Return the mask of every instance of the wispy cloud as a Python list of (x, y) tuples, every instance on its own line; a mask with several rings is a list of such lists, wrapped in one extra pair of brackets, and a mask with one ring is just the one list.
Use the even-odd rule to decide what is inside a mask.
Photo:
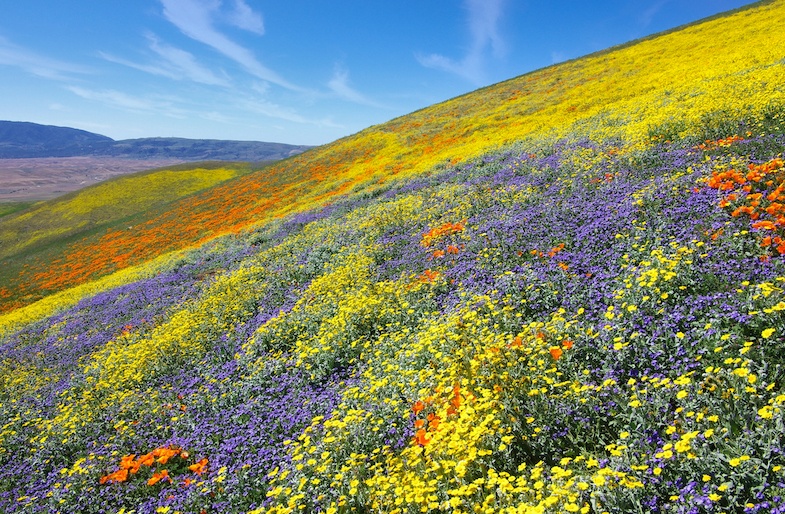
[(555, 50), (551, 52), (551, 62), (552, 64), (556, 64), (565, 61), (567, 58), (565, 52)]
[(340, 65), (336, 65), (333, 75), (327, 84), (329, 89), (340, 98), (359, 104), (379, 108), (385, 108), (383, 105), (378, 103), (351, 87), (349, 83), (349, 74), (347, 70)]
[(254, 98), (244, 98), (239, 101), (238, 107), (245, 111), (249, 111), (272, 118), (283, 120), (300, 124), (307, 124), (325, 127), (340, 128), (344, 128), (340, 125), (336, 124), (328, 119), (315, 119), (306, 117), (291, 109), (282, 106), (264, 99)]
[(149, 64), (139, 63), (120, 58), (100, 51), (99, 55), (104, 59), (152, 74), (166, 77), (176, 80), (188, 79), (203, 84), (228, 87), (230, 82), (226, 74), (217, 74), (208, 68), (200, 64), (191, 53), (162, 42), (154, 35), (148, 34), (149, 47), (159, 58), (157, 62)]
[[(225, 19), (233, 23), (236, 27), (260, 33), (263, 29), (261, 17), (248, 16), (253, 11), (241, 0), (236, 0), (234, 4), (234, 10), (226, 16), (220, 10), (222, 2), (213, 0), (161, 0), (164, 10), (164, 16), (187, 36), (211, 47), (240, 65), (249, 73), (259, 79), (264, 80), (293, 91), (303, 91), (303, 89), (291, 83), (272, 70), (263, 65), (250, 50), (234, 42), (214, 27), (216, 20)], [(238, 13), (245, 13), (246, 21), (241, 23), (238, 19)]]
[(180, 118), (184, 117), (186, 113), (183, 109), (176, 107), (173, 99), (165, 98), (141, 97), (129, 95), (120, 91), (108, 89), (100, 90), (96, 90), (75, 86), (68, 86), (67, 89), (78, 96), (91, 101), (96, 101), (111, 107), (129, 111), (152, 113), (157, 115), (162, 114), (171, 117)]
[(260, 35), (264, 35), (264, 23), (261, 15), (255, 12), (242, 0), (235, 0), (231, 11), (227, 14), (226, 19), (229, 23), (241, 29), (249, 31)]
[(498, 23), (501, 17), (504, 0), (466, 0), (467, 16), (471, 41), (469, 50), (463, 59), (457, 61), (439, 54), (421, 55), (415, 56), (422, 66), (438, 69), (452, 73), (478, 84), (484, 83), (485, 77), (485, 63), (489, 47), (493, 57), (500, 57), (505, 52), (505, 44), (498, 32)]
[(648, 8), (641, 13), (639, 17), (639, 20), (642, 26), (646, 27), (651, 23), (654, 18), (662, 9), (669, 0), (658, 0)]
[(91, 70), (85, 67), (47, 57), (12, 43), (0, 35), (0, 65), (4, 65), (18, 67), (30, 74), (49, 79), (62, 80), (68, 80), (72, 78), (72, 75), (91, 73)]

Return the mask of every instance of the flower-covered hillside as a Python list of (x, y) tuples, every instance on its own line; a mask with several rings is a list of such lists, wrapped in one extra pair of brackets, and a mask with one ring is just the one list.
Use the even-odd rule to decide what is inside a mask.
[(785, 8), (780, 0), (761, 2), (739, 12), (626, 46), (546, 68), (430, 107), (310, 151), (172, 205), (170, 209), (135, 223), (133, 231), (111, 226), (69, 240), (62, 248), (21, 259), (6, 259), (3, 263), (8, 283), (0, 285), (0, 311), (10, 310), (52, 293), (149, 260), (158, 253), (190, 247), (224, 233), (230, 233), (285, 215), (323, 206), (340, 196), (400, 178), (422, 175), (435, 166), (466, 161), (515, 141), (564, 136), (576, 132), (601, 140), (623, 139), (625, 145), (647, 145), (650, 141), (695, 136), (702, 140), (727, 136), (739, 119), (780, 124), (785, 95), (782, 88)]
[[(157, 169), (135, 173), (97, 184), (46, 202), (38, 202), (24, 211), (7, 217), (0, 217), (0, 263), (0, 284), (13, 283), (20, 274), (41, 274), (49, 258), (57, 255), (74, 240), (108, 229), (127, 232), (133, 231), (135, 225), (162, 211), (167, 211), (172, 203), (231, 179), (248, 173), (262, 166), (245, 163), (229, 163), (216, 161)], [(61, 271), (57, 280), (69, 283), (71, 275), (84, 278), (96, 273), (103, 274), (113, 266), (123, 268), (123, 259), (106, 250), (104, 260), (95, 251), (84, 255), (71, 254), (70, 269)], [(6, 287), (0, 310), (9, 310), (16, 306), (28, 304), (39, 296), (24, 297), (31, 292), (23, 286), (12, 292)]]
[[(457, 157), (426, 165), (401, 158), (411, 171), (365, 187), (318, 191), (300, 203), (262, 210), (258, 223), (235, 232), (62, 291), (0, 317), (0, 512), (187, 513), (380, 512), (664, 513), (785, 512), (785, 169), (780, 74), (757, 89), (735, 88), (698, 125), (688, 108), (655, 125), (645, 138), (630, 131), (646, 106), (620, 108), (556, 132), (534, 133), (498, 148), (495, 142)], [(785, 3), (775, 2), (687, 30), (698, 48), (716, 23), (744, 42), (731, 28), (783, 15)], [(758, 66), (753, 58), (735, 61), (738, 71)], [(748, 77), (748, 71), (727, 72), (728, 84)], [(782, 70), (782, 56), (757, 70)], [(608, 133), (609, 118), (631, 120)], [(696, 80), (696, 92), (712, 79)]]
[(395, 511), (628, 512), (640, 505), (653, 512), (774, 512), (784, 499), (782, 335), (785, 331), (779, 194), (785, 187), (782, 135), (744, 136), (697, 145), (669, 143), (630, 153), (591, 140), (561, 141), (536, 154), (518, 146), (369, 195), (355, 197), (185, 253), (159, 274), (84, 299), (76, 306), (7, 334), (3, 340), (0, 506), (5, 512), (182, 512)]

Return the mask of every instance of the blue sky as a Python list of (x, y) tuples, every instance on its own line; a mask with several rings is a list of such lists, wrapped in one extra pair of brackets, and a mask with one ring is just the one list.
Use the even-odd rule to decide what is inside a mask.
[(118, 139), (159, 136), (270, 141), (297, 144), (323, 144), (415, 110), (524, 73), (748, 4), (748, 0), (603, 0), (580, 2), (573, 0), (128, 0), (22, 0), (5, 2), (0, 15), (0, 119), (76, 127)]

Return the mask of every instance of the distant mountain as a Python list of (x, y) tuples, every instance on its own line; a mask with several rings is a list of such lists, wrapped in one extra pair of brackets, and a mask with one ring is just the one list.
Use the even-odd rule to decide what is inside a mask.
[(43, 125), (27, 122), (0, 121), (0, 158), (58, 157), (91, 155), (95, 152), (108, 147), (115, 142), (109, 137), (77, 129), (72, 128)]
[(292, 156), (307, 150), (311, 146), (251, 141), (214, 140), (161, 137), (120, 140), (114, 140), (106, 136), (72, 128), (43, 125), (27, 122), (0, 121), (0, 158), (93, 157), (101, 156), (130, 158), (135, 159), (168, 158), (188, 160), (234, 160), (251, 161), (276, 160)]

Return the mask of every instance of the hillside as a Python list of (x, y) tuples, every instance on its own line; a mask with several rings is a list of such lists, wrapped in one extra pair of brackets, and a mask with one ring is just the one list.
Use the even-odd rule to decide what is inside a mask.
[(73, 128), (43, 125), (27, 122), (0, 121), (0, 158), (39, 157), (85, 155), (114, 142), (111, 138), (97, 134)]
[[(537, 71), (413, 113), (258, 170), (248, 168), (208, 185), (211, 173), (183, 168), (196, 185), (176, 200), (149, 208), (144, 197), (128, 201), (146, 178), (1, 217), (0, 234), (14, 225), (32, 230), (16, 236), (4, 235), (0, 274), (0, 430), (0, 512), (248, 513), (325, 512), (721, 513), (785, 512), (785, 352), (785, 200), (785, 1), (769, 1), (651, 38)], [(83, 231), (73, 229), (98, 218), (107, 220)], [(107, 208), (130, 202), (125, 214)]]
[(72, 128), (43, 125), (27, 122), (0, 121), (0, 159), (89, 156), (117, 157), (139, 159), (163, 158), (196, 161), (206, 160), (263, 161), (283, 159), (306, 150), (310, 146), (252, 141), (233, 141), (202, 139), (191, 139), (168, 137), (157, 137), (121, 140), (114, 140), (106, 136)]
[(259, 165), (216, 161), (172, 166), (129, 174), (81, 189), (48, 202), (37, 203), (26, 210), (0, 222), (0, 239), (4, 243), (0, 251), (0, 259), (23, 259), (25, 255), (38, 251), (49, 252), (78, 235), (110, 227), (124, 231), (133, 230), (133, 225), (138, 221), (144, 221), (152, 214), (167, 210), (172, 203), (226, 181), (262, 168), (263, 164)]

